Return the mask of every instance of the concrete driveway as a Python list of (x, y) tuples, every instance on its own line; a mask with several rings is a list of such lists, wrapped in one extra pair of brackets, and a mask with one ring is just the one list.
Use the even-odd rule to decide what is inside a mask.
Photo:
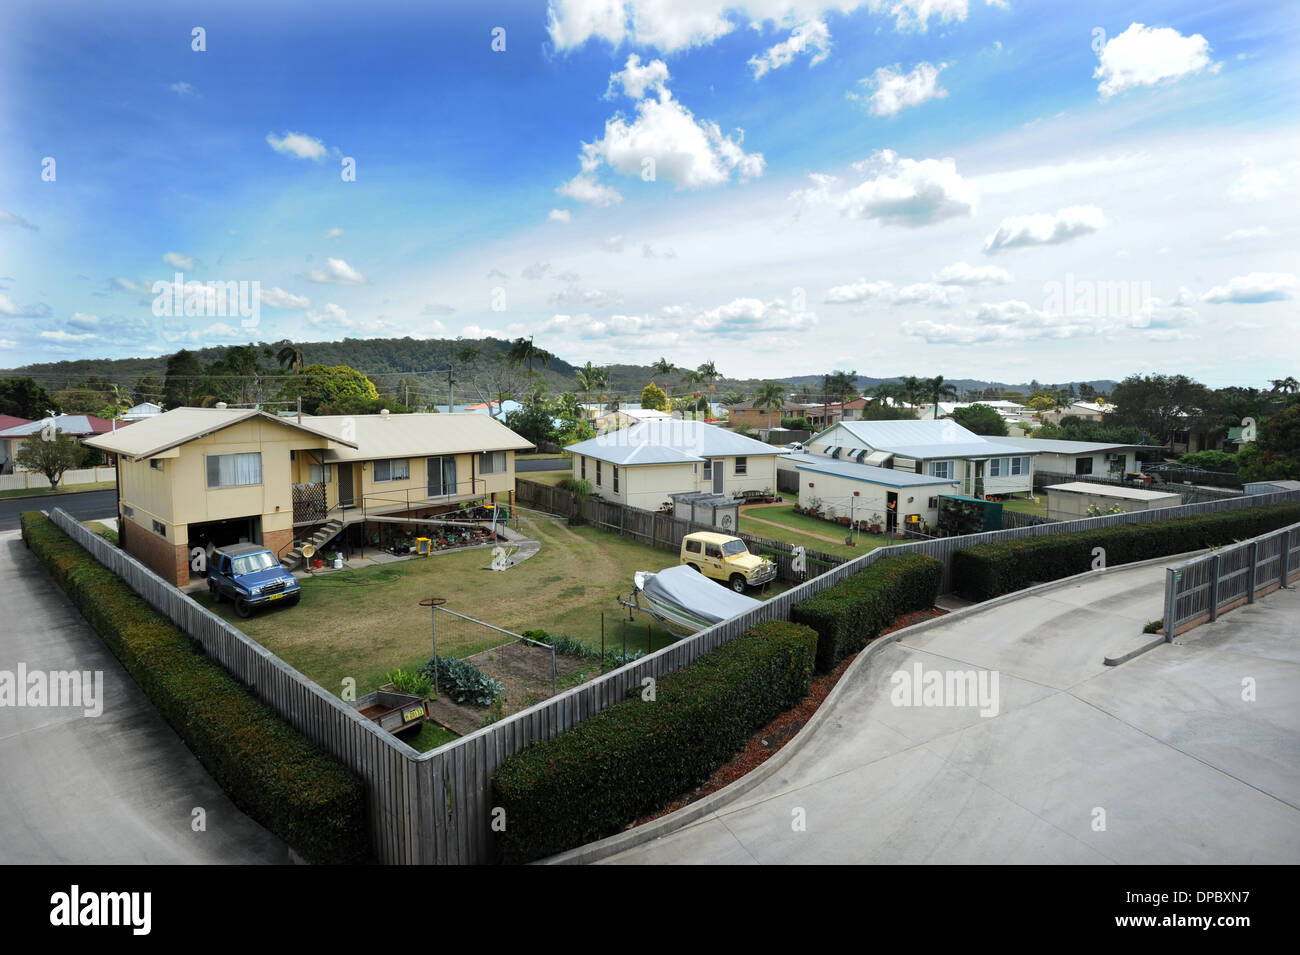
[[(1109, 571), (999, 605), (940, 619), (875, 652), (850, 670), (821, 722), (789, 745), (799, 747), (777, 770), (744, 795), (719, 800), (711, 814), (673, 833), (607, 858), (617, 863), (1293, 863), (1300, 859), (1300, 596), (1295, 589), (1276, 593), (1114, 668), (1101, 663), (1152, 639), (1140, 633), (1143, 624), (1161, 614), (1164, 566)], [(918, 663), (924, 672), (998, 673), (998, 714), (983, 718), (974, 706), (893, 706), (894, 672), (914, 674)]]
[[(0, 864), (203, 863), (288, 863), (287, 845), (235, 808), (24, 546), (16, 532), (0, 533), (0, 591), (4, 596), (4, 624), (0, 628), (0, 670), (17, 673), (20, 663), (29, 671), (84, 670), (103, 672), (103, 715), (88, 718), (80, 708), (0, 707)], [(205, 810), (206, 831), (192, 831), (193, 809)]]

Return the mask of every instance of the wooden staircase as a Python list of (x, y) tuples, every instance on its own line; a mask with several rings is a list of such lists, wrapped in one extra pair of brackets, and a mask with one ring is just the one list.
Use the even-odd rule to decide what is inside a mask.
[[(305, 543), (311, 544), (317, 553), (326, 544), (334, 539), (344, 529), (344, 522), (335, 519), (329, 521), (318, 529)], [(304, 560), (301, 547), (295, 547), (279, 560), (285, 569), (292, 571), (299, 569), (302, 565)]]

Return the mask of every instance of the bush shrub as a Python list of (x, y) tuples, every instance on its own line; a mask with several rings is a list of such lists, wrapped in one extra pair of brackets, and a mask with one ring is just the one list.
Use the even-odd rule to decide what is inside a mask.
[(601, 660), (604, 669), (613, 669), (638, 659), (645, 655), (644, 651), (637, 650), (624, 653), (610, 649), (606, 650), (603, 659), (600, 651), (576, 639), (566, 635), (553, 635), (544, 630), (525, 630), (521, 635), (526, 638), (553, 646), (557, 654), (589, 660)]
[(405, 670), (398, 668), (387, 674), (388, 681), (394, 685), (399, 692), (416, 695), (426, 698), (432, 697), (434, 693), (433, 683), (430, 677), (422, 672)]
[(1253, 537), (1300, 520), (1300, 504), (1283, 504), (1138, 524), (1126, 524), (1103, 529), (977, 545), (954, 553), (952, 568), (958, 594), (968, 600), (983, 601), (1030, 586), (1086, 572), (1092, 568), (1093, 548), (1104, 547), (1106, 567), (1207, 548)]
[(817, 636), (805, 626), (775, 621), (764, 623), (682, 669), (657, 679), (654, 702), (642, 700), (640, 686), (634, 687), (628, 700), (607, 708), (555, 739), (533, 744), (506, 760), (493, 776), (495, 805), (505, 808), (507, 826), (498, 843), (502, 862), (520, 863), (538, 859), (614, 833), (700, 784), (735, 755), (752, 733), (804, 698), (810, 687)]
[(865, 569), (813, 596), (795, 604), (791, 611), (791, 621), (807, 625), (818, 634), (816, 665), (818, 672), (827, 673), (840, 661), (863, 648), (900, 615), (933, 607), (942, 579), (943, 563), (919, 553), (882, 558)]
[(358, 863), (371, 856), (363, 783), (349, 770), (313, 746), (216, 663), (205, 657), (200, 646), (140, 598), (119, 578), (39, 512), (25, 512), (21, 518), (23, 538), (31, 550), (197, 758), (238, 807), (289, 844), (312, 863)]
[(504, 691), (504, 684), (484, 674), (473, 664), (459, 659), (438, 656), (430, 658), (420, 669), (420, 674), (432, 680), (436, 672), (438, 690), (458, 704), (467, 703), (480, 706), (490, 706)]

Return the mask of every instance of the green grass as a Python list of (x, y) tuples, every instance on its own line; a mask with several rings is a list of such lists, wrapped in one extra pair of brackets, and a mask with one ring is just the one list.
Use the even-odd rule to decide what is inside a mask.
[(119, 537), (116, 531), (104, 524), (96, 521), (85, 522), (85, 526), (111, 543), (116, 545), (119, 541)]
[(520, 472), (517, 476), (517, 480), (525, 480), (555, 486), (563, 479), (572, 477), (571, 469), (534, 472)]
[(117, 483), (110, 481), (74, 485), (60, 488), (57, 492), (49, 488), (15, 489), (0, 491), (0, 499), (36, 497), (80, 493), (93, 491), (114, 490)]
[(531, 453), (516, 453), (516, 460), (566, 460), (571, 456), (565, 452), (554, 453), (548, 452), (535, 452)]
[[(891, 543), (885, 535), (857, 534), (855, 546), (850, 547), (841, 542), (850, 534), (847, 527), (792, 512), (794, 504), (756, 509), (741, 516), (738, 529), (743, 533), (802, 546), (825, 553), (850, 558), (859, 556), (876, 548)], [(779, 527), (753, 520), (754, 516), (778, 523)], [(837, 540), (825, 541), (809, 535), (818, 534)]]
[[(634, 570), (660, 570), (676, 563), (672, 554), (590, 527), (570, 528), (561, 521), (525, 519), (523, 530), (543, 543), (539, 554), (503, 573), (484, 570), (490, 559), (488, 550), (474, 550), (326, 574), (302, 580), (302, 602), (294, 607), (266, 611), (239, 621), (228, 601), (211, 608), (332, 693), (342, 693), (344, 678), (356, 679), (356, 693), (361, 696), (386, 682), (386, 674), (396, 667), (411, 669), (423, 664), (432, 653), (430, 612), (417, 603), (429, 595), (448, 598), (447, 608), (514, 632), (537, 628), (568, 635), (600, 648), (601, 611), (605, 611), (607, 648), (622, 648), (621, 616), (627, 613), (616, 600), (631, 593)], [(502, 635), (439, 615), (439, 653), (462, 658), (505, 642)], [(653, 647), (658, 649), (677, 638), (640, 613), (628, 628), (628, 649), (645, 649), (648, 620)], [(208, 593), (199, 591), (193, 598), (211, 609)]]
[(433, 722), (427, 721), (422, 726), (420, 733), (410, 737), (406, 737), (404, 741), (419, 752), (426, 752), (451, 742), (459, 738), (456, 734)]
[(1004, 509), (1040, 517), (1047, 517), (1047, 499), (1046, 494), (1040, 494), (1036, 501), (1029, 500), (1027, 496), (1017, 496), (1008, 498), (1002, 502)]

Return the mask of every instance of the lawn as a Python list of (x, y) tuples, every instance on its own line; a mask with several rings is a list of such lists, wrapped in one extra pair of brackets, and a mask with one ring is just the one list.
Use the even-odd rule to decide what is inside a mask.
[(14, 489), (0, 491), (0, 499), (58, 495), (115, 489), (116, 483), (112, 481), (80, 484), (61, 488), (56, 492), (48, 488)]
[(567, 460), (571, 456), (566, 452), (516, 452), (516, 460)]
[[(857, 557), (873, 549), (891, 543), (886, 536), (860, 533), (855, 537), (855, 546), (850, 547), (842, 542), (848, 535), (848, 528), (830, 522), (794, 513), (792, 505), (748, 509), (740, 518), (739, 529), (743, 533), (803, 546), (809, 549), (848, 558)], [(776, 522), (780, 527), (758, 521), (753, 518)], [(820, 539), (812, 534), (835, 538), (830, 541)]]
[[(295, 607), (267, 611), (240, 621), (227, 601), (213, 609), (332, 693), (342, 693), (344, 678), (354, 678), (358, 697), (383, 684), (392, 668), (417, 668), (432, 655), (430, 611), (417, 605), (421, 597), (447, 597), (446, 608), (513, 632), (537, 628), (575, 637), (599, 649), (601, 641), (601, 611), (605, 612), (607, 647), (622, 649), (620, 619), (627, 614), (616, 598), (630, 594), (634, 570), (660, 570), (675, 563), (672, 554), (590, 527), (569, 528), (562, 520), (524, 519), (522, 531), (542, 541), (539, 554), (504, 572), (486, 571), (491, 552), (481, 549), (343, 571), (302, 580), (303, 600)], [(507, 641), (505, 635), (439, 615), (439, 653), (445, 656), (466, 657)], [(647, 648), (647, 631), (656, 649), (676, 639), (643, 613), (628, 625), (628, 650)], [(206, 591), (194, 598), (211, 609)]]
[(1036, 500), (1031, 500), (1026, 496), (1019, 495), (1005, 499), (1003, 503), (1003, 509), (1045, 518), (1047, 514), (1047, 499), (1046, 494), (1039, 494)]
[(572, 477), (572, 472), (569, 468), (565, 470), (518, 472), (516, 476), (518, 480), (525, 480), (553, 486), (557, 486), (561, 480)]

